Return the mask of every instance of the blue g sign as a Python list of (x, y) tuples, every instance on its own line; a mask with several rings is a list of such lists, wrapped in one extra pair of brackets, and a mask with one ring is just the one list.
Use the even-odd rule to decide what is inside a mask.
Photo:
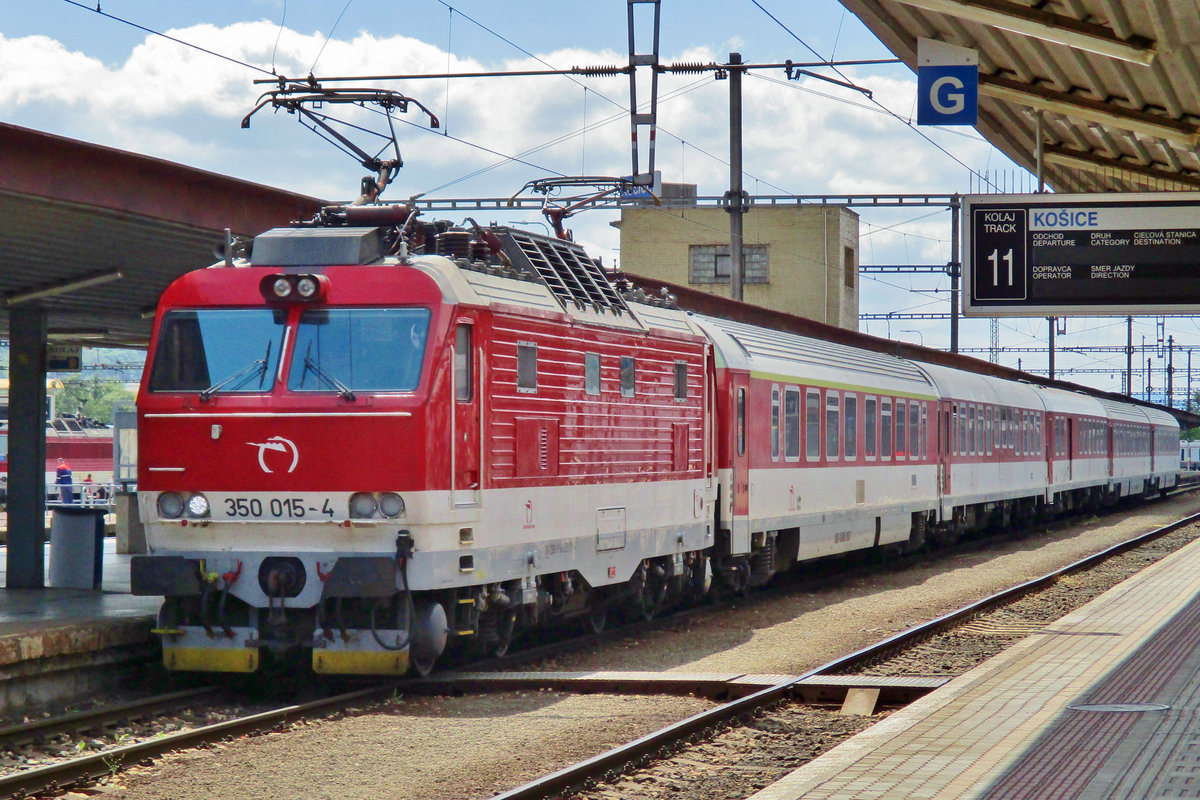
[(978, 66), (923, 66), (918, 69), (918, 125), (974, 125), (977, 120), (978, 88)]

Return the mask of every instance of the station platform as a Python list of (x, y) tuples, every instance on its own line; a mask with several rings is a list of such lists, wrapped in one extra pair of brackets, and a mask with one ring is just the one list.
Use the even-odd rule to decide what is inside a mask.
[(917, 798), (924, 800), (1094, 800), (1098, 798), (1200, 798), (1200, 543), (1196, 541), (1120, 584), (1092, 602), (884, 720), (752, 796), (750, 800)]
[[(101, 590), (59, 589), (0, 589), (0, 717), (20, 710), (76, 698), (110, 687), (123, 678), (138, 674), (134, 666), (154, 657), (159, 644), (151, 631), (161, 599), (129, 595), (129, 555), (116, 554), (116, 539), (105, 537)], [(0, 584), (7, 585), (7, 547), (0, 547)], [(49, 570), (50, 555), (47, 543), (44, 562)]]

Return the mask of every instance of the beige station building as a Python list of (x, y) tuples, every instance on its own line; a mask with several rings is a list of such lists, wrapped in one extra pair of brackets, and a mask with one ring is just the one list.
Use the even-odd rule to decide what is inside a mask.
[[(743, 228), (745, 273), (742, 298), (745, 302), (854, 330), (858, 330), (859, 292), (859, 215), (844, 206), (807, 204), (756, 205), (745, 214)], [(687, 184), (664, 184), (661, 206), (623, 207), (620, 221), (613, 224), (620, 229), (621, 270), (650, 279), (658, 279), (726, 297), (730, 297), (729, 215), (723, 208), (696, 206), (696, 186)]]

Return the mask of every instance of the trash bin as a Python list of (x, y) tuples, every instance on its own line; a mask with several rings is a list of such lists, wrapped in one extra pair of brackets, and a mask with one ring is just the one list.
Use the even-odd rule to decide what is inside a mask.
[(49, 586), (53, 588), (100, 589), (103, 565), (103, 544), (106, 508), (56, 507), (52, 513), (50, 536)]

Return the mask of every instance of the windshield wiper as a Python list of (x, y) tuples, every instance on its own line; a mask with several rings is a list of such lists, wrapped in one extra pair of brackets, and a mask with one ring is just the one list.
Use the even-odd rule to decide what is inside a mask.
[(199, 397), (201, 401), (207, 402), (215, 392), (240, 379), (243, 379), (232, 388), (236, 389), (243, 385), (245, 381), (257, 372), (260, 389), (262, 385), (262, 381), (266, 374), (271, 345), (269, 341), (263, 358), (254, 360), (232, 373), (224, 379), (213, 384), (199, 393)]
[[(340, 396), (347, 401), (351, 401), (355, 400), (356, 396), (355, 392), (335, 377), (325, 372), (312, 360), (311, 356), (312, 342), (310, 341), (304, 360), (305, 373), (310, 371), (335, 389)], [(303, 375), (300, 382), (303, 383)]]

